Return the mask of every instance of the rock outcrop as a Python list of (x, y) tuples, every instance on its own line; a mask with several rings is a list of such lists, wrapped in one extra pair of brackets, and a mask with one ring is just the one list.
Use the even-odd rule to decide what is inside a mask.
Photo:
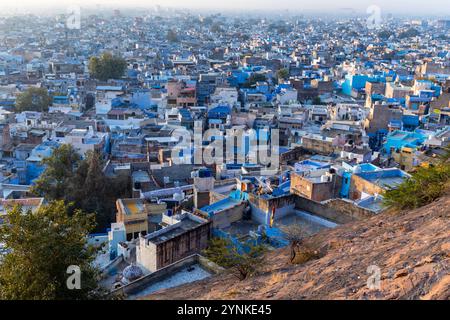
[[(265, 265), (259, 274), (240, 282), (232, 274), (222, 274), (194, 283), (152, 294), (145, 299), (446, 299), (450, 299), (450, 196), (446, 196), (425, 207), (407, 212), (395, 213), (388, 212), (364, 221), (347, 224), (335, 229), (322, 232), (308, 239), (307, 244), (318, 252), (319, 258), (300, 265), (289, 264), (289, 252), (288, 248), (271, 252), (267, 255)], [(379, 287), (376, 281), (379, 269)]]

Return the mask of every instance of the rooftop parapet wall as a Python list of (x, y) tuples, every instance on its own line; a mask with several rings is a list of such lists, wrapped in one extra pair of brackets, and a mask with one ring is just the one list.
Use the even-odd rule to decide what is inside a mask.
[(193, 265), (198, 264), (212, 274), (216, 274), (223, 271), (224, 269), (202, 256), (198, 254), (194, 254), (165, 267), (155, 272), (149, 274), (141, 278), (134, 281), (127, 285), (113, 291), (112, 290), (112, 295), (122, 293), (120, 294), (128, 295), (137, 293), (154, 284), (160, 281), (162, 281), (168, 278), (172, 275), (184, 268)]
[[(255, 213), (253, 211), (258, 211), (259, 216), (261, 213), (269, 214), (273, 206), (281, 213), (280, 209), (294, 207), (293, 209), (307, 212), (337, 223), (342, 224), (348, 223), (354, 221), (363, 220), (374, 216), (377, 212), (358, 206), (355, 202), (345, 199), (333, 199), (321, 202), (314, 201), (298, 195), (293, 194), (275, 198), (265, 199), (249, 193), (249, 198), (252, 208), (252, 217)], [(261, 218), (261, 224), (266, 220)], [(277, 211), (275, 215), (277, 216)]]
[(289, 206), (294, 203), (295, 203), (295, 196), (293, 195), (288, 195), (279, 197), (265, 198), (258, 196), (254, 194), (250, 193), (249, 196), (249, 200), (252, 205), (256, 207), (260, 210), (266, 213), (269, 213), (271, 209), (275, 206), (275, 208), (280, 208), (285, 206)]
[(295, 209), (306, 211), (316, 215), (340, 224), (345, 224), (350, 222), (362, 220), (370, 218), (374, 216), (375, 212), (369, 210), (358, 206), (352, 201), (344, 199), (333, 199), (322, 202), (318, 202), (299, 196), (295, 196)]
[(357, 175), (364, 179), (369, 181), (386, 178), (393, 178), (397, 177), (402, 178), (406, 178), (410, 176), (405, 172), (397, 168), (390, 168), (390, 169), (371, 171), (362, 172), (355, 174)]

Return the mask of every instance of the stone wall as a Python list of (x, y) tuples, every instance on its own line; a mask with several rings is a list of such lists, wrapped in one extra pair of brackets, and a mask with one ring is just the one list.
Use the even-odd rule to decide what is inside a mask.
[(199, 191), (195, 191), (194, 194), (194, 206), (197, 208), (201, 208), (207, 206), (211, 203), (210, 198), (210, 192), (208, 191), (202, 191), (204, 192)]
[(309, 152), (316, 153), (327, 156), (335, 152), (335, 148), (332, 143), (331, 141), (325, 140), (321, 140), (308, 137), (302, 137), (302, 145), (303, 149)]
[(265, 199), (253, 194), (249, 194), (249, 199), (251, 208), (251, 212), (252, 220), (261, 224), (267, 224), (268, 220), (268, 216), (271, 215), (272, 209), (274, 207), (276, 208), (275, 213), (275, 220), (279, 219), (292, 213), (295, 207), (295, 196), (291, 195), (273, 198)]
[(281, 154), (280, 157), (280, 163), (283, 164), (293, 163), (299, 160), (301, 156), (305, 155), (308, 152), (301, 147), (296, 147), (293, 149), (288, 151)]
[(211, 224), (207, 223), (199, 226), (172, 239), (158, 244), (156, 257), (157, 261), (157, 268), (159, 269), (190, 255), (200, 252), (206, 248), (211, 235)]
[(339, 224), (343, 224), (355, 221), (367, 219), (374, 216), (374, 213), (364, 208), (357, 206), (354, 202), (343, 199), (334, 199), (322, 202), (317, 202), (300, 196), (296, 196), (295, 201), (295, 205), (296, 209), (306, 211)]
[(214, 214), (212, 218), (213, 226), (213, 228), (225, 228), (230, 226), (230, 224), (239, 221), (243, 219), (243, 215), (246, 205), (245, 201), (241, 203), (236, 205), (232, 207), (219, 212)]
[(184, 268), (193, 265), (199, 264), (203, 268), (212, 274), (215, 274), (223, 271), (224, 269), (202, 256), (198, 254), (194, 254), (152, 273), (134, 281), (129, 284), (122, 287), (111, 292), (114, 294), (121, 293), (125, 295), (135, 294), (158, 282), (163, 281)]
[[(200, 225), (179, 235), (167, 240), (167, 241), (156, 243), (149, 241), (143, 237), (140, 238), (140, 242), (136, 252), (138, 264), (151, 272), (154, 272), (162, 268), (186, 257), (193, 254), (198, 253), (205, 249), (211, 236), (211, 222), (209, 222)], [(167, 230), (167, 228), (160, 230), (162, 231)]]
[(291, 193), (299, 195), (315, 201), (323, 201), (335, 198), (339, 192), (341, 184), (341, 178), (333, 174), (332, 181), (328, 182), (312, 182), (308, 179), (294, 173), (291, 176)]
[(381, 194), (385, 191), (382, 188), (362, 178), (355, 174), (353, 174), (351, 180), (349, 197), (353, 200), (357, 200), (361, 199), (362, 192), (372, 195), (377, 194)]

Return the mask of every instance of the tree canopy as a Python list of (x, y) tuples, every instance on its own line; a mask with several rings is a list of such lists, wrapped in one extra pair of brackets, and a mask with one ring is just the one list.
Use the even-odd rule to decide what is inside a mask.
[(321, 99), (320, 96), (317, 96), (313, 98), (312, 103), (314, 105), (322, 105), (324, 104)]
[[(5, 245), (7, 252), (0, 260), (0, 299), (48, 300), (81, 299), (98, 298), (102, 294), (98, 284), (98, 271), (92, 265), (96, 252), (94, 248), (87, 245), (87, 235), (94, 227), (94, 217), (76, 209), (69, 217), (69, 207), (62, 201), (57, 201), (41, 207), (35, 212), (28, 211), (24, 212), (20, 205), (8, 210), (5, 219), (6, 223), (0, 225), (0, 239)], [(68, 279), (71, 275), (68, 271), (68, 266), (78, 266), (80, 271), (80, 289), (69, 289), (67, 285)]]
[(249, 88), (253, 86), (258, 82), (262, 82), (267, 80), (266, 76), (264, 74), (258, 73), (253, 73), (246, 81), (243, 86), (245, 88)]
[(168, 41), (173, 42), (177, 42), (179, 41), (177, 33), (172, 29), (167, 32), (167, 36), (166, 37)]
[(95, 213), (95, 217), (97, 224), (95, 230), (101, 232), (105, 230), (114, 220), (115, 208), (115, 201), (119, 198), (130, 196), (130, 185), (128, 176), (108, 177), (103, 172), (103, 162), (98, 152), (87, 152), (85, 160), (80, 157), (71, 145), (63, 144), (53, 152), (52, 156), (42, 161), (46, 165), (46, 169), (36, 182), (31, 191), (38, 196), (42, 196), (49, 200), (63, 200), (67, 203), (73, 203), (73, 207), (89, 213)]
[(239, 247), (230, 240), (222, 238), (214, 238), (210, 240), (208, 248), (204, 252), (206, 257), (213, 262), (225, 268), (232, 270), (239, 279), (243, 280), (257, 272), (259, 267), (261, 266), (264, 259), (264, 253), (268, 250), (263, 245), (251, 244), (246, 244)]
[(419, 36), (420, 34), (420, 33), (417, 29), (413, 28), (409, 28), (408, 30), (401, 32), (398, 36), (398, 38), (403, 39), (413, 37)]
[(101, 81), (106, 81), (109, 79), (117, 79), (122, 77), (126, 69), (127, 65), (126, 61), (120, 57), (114, 56), (110, 53), (104, 53), (99, 57), (91, 57), (88, 68), (91, 76), (92, 77)]
[(283, 79), (284, 80), (288, 78), (289, 76), (289, 70), (285, 68), (281, 69), (277, 71), (277, 76), (279, 79)]
[(29, 111), (44, 112), (48, 111), (50, 106), (52, 102), (52, 97), (48, 93), (47, 89), (43, 88), (30, 87), (25, 91), (17, 96), (16, 103), (15, 107), (17, 112)]
[(67, 189), (71, 186), (71, 181), (75, 176), (77, 170), (77, 166), (81, 160), (80, 155), (75, 151), (71, 145), (67, 144), (62, 144), (61, 146), (55, 149), (50, 157), (44, 159), (42, 162), (46, 168), (45, 170), (35, 183), (33, 189), (36, 194), (43, 196), (50, 200), (57, 200), (62, 199), (67, 196)]
[(438, 163), (427, 168), (425, 167), (420, 167), (411, 174), (411, 177), (405, 180), (399, 185), (386, 191), (384, 194), (384, 202), (386, 206), (394, 208), (398, 210), (411, 209), (419, 208), (432, 202), (442, 196), (450, 187), (450, 148), (446, 148), (446, 153)]
[(383, 30), (378, 33), (378, 37), (384, 40), (385, 40), (391, 37), (392, 36), (392, 32), (391, 32), (387, 30)]

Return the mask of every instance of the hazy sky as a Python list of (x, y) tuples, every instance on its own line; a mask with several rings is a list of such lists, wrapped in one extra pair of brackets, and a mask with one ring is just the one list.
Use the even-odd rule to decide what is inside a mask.
[(234, 9), (243, 9), (247, 10), (256, 9), (275, 9), (280, 10), (287, 9), (311, 11), (332, 11), (343, 12), (350, 8), (360, 12), (365, 12), (368, 7), (372, 5), (378, 5), (384, 13), (400, 13), (421, 15), (426, 14), (450, 15), (450, 0), (342, 0), (248, 0), (225, 0), (221, 1), (205, 0), (0, 0), (0, 7), (27, 9), (49, 6), (57, 8), (73, 5), (92, 6), (97, 4), (120, 7), (127, 6), (133, 6), (152, 7), (156, 5), (187, 8)]

